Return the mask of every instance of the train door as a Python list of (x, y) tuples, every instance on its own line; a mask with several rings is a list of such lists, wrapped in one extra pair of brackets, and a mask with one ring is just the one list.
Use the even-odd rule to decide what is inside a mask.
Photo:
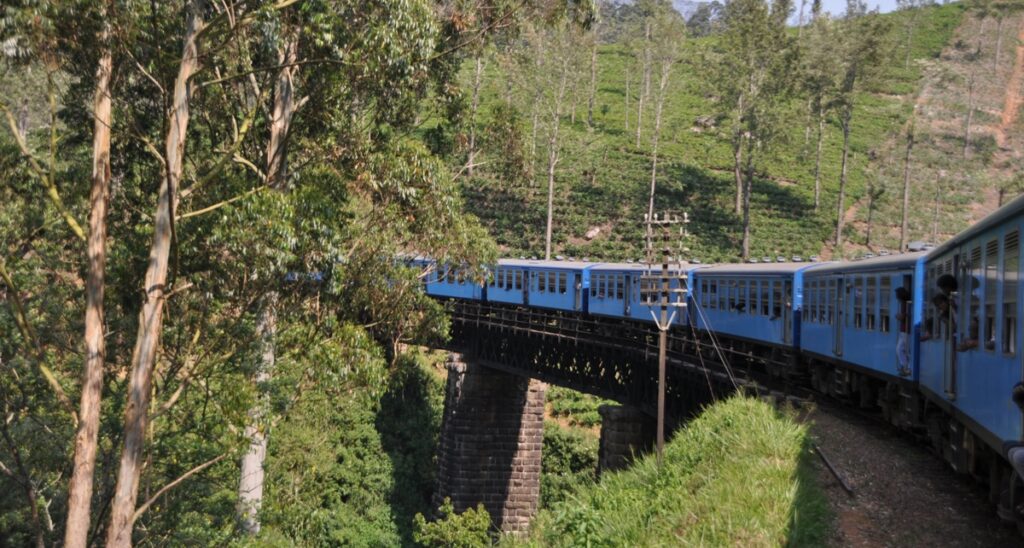
[(582, 279), (581, 274), (578, 272), (574, 274), (574, 279), (573, 283), (574, 293), (574, 310), (582, 310)]
[(843, 336), (844, 332), (843, 325), (845, 317), (845, 308), (846, 294), (844, 278), (837, 277), (829, 281), (829, 287), (830, 293), (834, 291), (831, 304), (833, 309), (832, 319), (833, 321), (833, 352), (835, 356), (843, 356)]
[(527, 270), (523, 270), (522, 274), (524, 281), (522, 288), (523, 293), (522, 298), (523, 303), (525, 306), (529, 306), (529, 299), (530, 289), (536, 278), (536, 273)]
[(963, 283), (968, 277), (966, 270), (966, 265), (961, 264), (959, 251), (952, 258), (952, 271), (946, 270), (958, 278), (958, 291), (954, 291), (949, 294), (949, 305), (946, 311), (942, 328), (943, 344), (943, 369), (944, 389), (948, 398), (956, 399), (956, 386), (957, 362), (956, 358), (957, 316), (958, 303), (960, 295), (965, 293), (970, 297), (970, 290), (962, 287)]
[(792, 344), (793, 316), (793, 294), (793, 286), (792, 281), (786, 280), (783, 284), (783, 291), (782, 295), (783, 301), (782, 305), (783, 325), (783, 342), (786, 344)]

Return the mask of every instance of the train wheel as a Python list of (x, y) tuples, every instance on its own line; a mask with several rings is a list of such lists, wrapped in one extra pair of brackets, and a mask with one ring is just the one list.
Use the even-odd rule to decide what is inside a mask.
[(1018, 473), (1014, 471), (1011, 477), (1010, 498), (1010, 503), (1013, 516), (1013, 520), (1020, 534), (1024, 536), (1024, 485)]

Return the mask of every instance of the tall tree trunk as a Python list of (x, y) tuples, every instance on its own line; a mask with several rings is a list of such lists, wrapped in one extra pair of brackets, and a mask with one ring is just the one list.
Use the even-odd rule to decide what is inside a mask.
[(625, 78), (625, 89), (624, 100), (625, 104), (624, 109), (624, 127), (626, 131), (630, 131), (629, 116), (631, 111), (630, 106), (630, 96), (631, 92), (630, 88), (631, 78), (631, 71), (626, 69)]
[(801, 0), (800, 3), (798, 21), (798, 34), (797, 38), (798, 42), (802, 39), (802, 35), (804, 24), (804, 13), (806, 2), (806, 0)]
[(563, 64), (560, 82), (554, 105), (551, 131), (549, 135), (548, 176), (548, 188), (547, 217), (545, 243), (545, 260), (550, 260), (551, 252), (553, 217), (553, 205), (555, 174), (555, 168), (559, 158), (559, 140), (560, 118), (562, 114), (561, 108), (567, 84), (568, 72), (568, 67)]
[(644, 104), (650, 92), (651, 58), (650, 45), (651, 25), (649, 21), (645, 24), (645, 34), (643, 68), (643, 88), (638, 97), (638, 112), (636, 122), (636, 147), (640, 148)]
[(1001, 52), (1002, 37), (1003, 39), (1002, 31), (1004, 20), (1004, 16), (999, 16), (997, 19), (997, 39), (994, 56), (993, 67), (994, 72), (998, 70)]
[(175, 195), (182, 172), (182, 163), (189, 118), (190, 79), (199, 67), (196, 39), (203, 26), (202, 0), (195, 0), (189, 5), (182, 59), (174, 86), (170, 121), (165, 150), (166, 170), (164, 180), (160, 187), (154, 221), (154, 232), (143, 289), (145, 297), (139, 317), (139, 327), (133, 355), (125, 415), (124, 442), (108, 530), (107, 548), (130, 546), (135, 513), (135, 508), (142, 465), (141, 461), (151, 393), (151, 381), (161, 329), (176, 201)]
[(530, 168), (531, 186), (537, 186), (536, 169), (536, 155), (538, 131), (539, 119), (539, 96), (535, 95), (532, 107), (531, 124), (530, 160)]
[(80, 422), (76, 435), (73, 468), (68, 490), (68, 505), (64, 544), (67, 548), (85, 548), (88, 537), (102, 393), (105, 352), (104, 329), (104, 306), (107, 209), (111, 176), (110, 155), (112, 116), (111, 81), (113, 64), (112, 51), (109, 45), (109, 27), (104, 26), (100, 38), (103, 49), (97, 66), (93, 106), (94, 124), (93, 165), (90, 205), (89, 235), (87, 245), (86, 309), (84, 334), (85, 360), (79, 412)]
[(970, 139), (974, 110), (974, 99), (975, 77), (973, 70), (968, 79), (968, 90), (967, 113), (963, 141), (962, 157), (966, 160), (970, 144)]
[(821, 183), (821, 161), (824, 133), (824, 115), (819, 108), (818, 117), (817, 139), (814, 174), (815, 175), (814, 188), (814, 209), (816, 213), (819, 209), (820, 205)]
[[(266, 420), (269, 402), (263, 392), (265, 385), (270, 381), (276, 356), (274, 342), (276, 331), (278, 294), (272, 290), (261, 299), (257, 330), (261, 347), (260, 362), (256, 369), (255, 382), (258, 395), (256, 404), (248, 412), (250, 421), (245, 430), (245, 435), (249, 442), (249, 449), (242, 459), (238, 495), (238, 518), (240, 531), (254, 536), (260, 531), (259, 511), (262, 505), (264, 466), (269, 433), (269, 425)], [(298, 69), (298, 37), (293, 33), (284, 43), (279, 52), (279, 65), (283, 66), (275, 83), (270, 136), (267, 151), (266, 185), (282, 192), (287, 186), (287, 147), (290, 129), (297, 105), (294, 82)]]
[(664, 61), (661, 68), (661, 78), (659, 82), (658, 96), (656, 100), (655, 119), (655, 124), (652, 139), (650, 195), (649, 196), (648, 219), (653, 219), (654, 202), (656, 187), (658, 153), (658, 149), (660, 137), (660, 130), (664, 104), (671, 66), (671, 61)]
[(742, 153), (743, 133), (741, 123), (741, 114), (744, 107), (744, 97), (740, 96), (734, 122), (735, 125), (732, 138), (733, 165), (735, 188), (735, 196), (734, 209), (737, 215), (741, 213), (742, 209), (743, 188), (742, 167), (741, 161)]
[(250, 423), (246, 426), (245, 435), (249, 442), (249, 447), (241, 462), (238, 509), (239, 517), (239, 526), (242, 532), (253, 536), (260, 531), (259, 510), (262, 504), (263, 486), (265, 471), (264, 467), (269, 433), (268, 412), (269, 400), (264, 392), (266, 384), (270, 381), (276, 357), (275, 343), (277, 315), (277, 292), (270, 292), (261, 300), (257, 331), (261, 349), (259, 366), (256, 373), (255, 381), (258, 394), (257, 402), (249, 412)]
[(483, 61), (482, 54), (478, 54), (475, 61), (475, 67), (471, 105), (469, 120), (469, 140), (468, 155), (466, 167), (467, 175), (473, 177), (474, 166), (476, 153), (476, 120), (479, 103), (479, 99), (483, 67)]
[(750, 209), (752, 190), (752, 183), (754, 176), (753, 149), (756, 144), (748, 137), (747, 153), (745, 169), (743, 200), (742, 208), (743, 214), (742, 260), (746, 261), (750, 256), (750, 245), (751, 241), (750, 224)]
[(842, 257), (843, 249), (843, 232), (845, 217), (845, 189), (847, 178), (849, 148), (850, 126), (852, 113), (848, 110), (843, 113), (841, 123), (844, 137), (841, 165), (841, 171), (840, 182), (838, 191), (836, 233), (835, 238), (835, 250), (839, 253), (839, 257)]
[(594, 126), (594, 113), (596, 97), (597, 65), (598, 41), (598, 34), (596, 26), (593, 33), (593, 43), (591, 52), (590, 75), (590, 80), (588, 94), (588, 112), (587, 119), (588, 129), (593, 130)]
[(899, 250), (905, 253), (908, 243), (910, 195), (910, 166), (912, 149), (914, 144), (914, 125), (912, 120), (908, 130), (905, 157), (903, 179), (903, 197), (901, 221), (900, 243)]

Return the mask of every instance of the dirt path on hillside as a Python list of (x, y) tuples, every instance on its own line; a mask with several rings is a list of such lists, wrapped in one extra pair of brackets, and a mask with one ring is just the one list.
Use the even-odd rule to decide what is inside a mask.
[(999, 125), (996, 132), (996, 140), (1000, 148), (1006, 147), (1007, 133), (1017, 119), (1021, 103), (1021, 87), (1024, 80), (1024, 21), (1019, 27), (1015, 62), (1011, 76), (1007, 84), (1004, 103)]
[(815, 463), (835, 517), (835, 526), (828, 545), (847, 547), (906, 546), (979, 547), (996, 546), (1024, 546), (1024, 538), (1018, 537), (1015, 527), (1002, 523), (988, 503), (985, 488), (964, 477), (955, 475), (942, 461), (920, 444), (893, 429), (845, 409), (826, 404), (811, 412), (811, 433), (824, 453), (852, 487), (855, 495), (849, 496), (818, 458)]

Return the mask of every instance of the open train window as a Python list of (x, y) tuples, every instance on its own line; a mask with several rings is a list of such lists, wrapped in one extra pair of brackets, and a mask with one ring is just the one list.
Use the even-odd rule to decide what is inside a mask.
[(1003, 273), (1003, 309), (1001, 338), (1002, 342), (1002, 351), (1007, 354), (1015, 354), (1017, 343), (1017, 313), (1019, 269), (1019, 232), (1015, 230), (1005, 235), (1004, 246)]
[(998, 286), (998, 265), (999, 243), (998, 239), (991, 239), (985, 246), (984, 304), (984, 320), (982, 324), (982, 334), (983, 348), (987, 351), (994, 351), (996, 344), (996, 306)]
[(876, 304), (878, 300), (877, 292), (878, 288), (877, 279), (874, 275), (866, 278), (866, 288), (865, 292), (866, 298), (865, 302), (866, 322), (866, 330), (873, 331), (876, 327)]
[(770, 315), (771, 282), (763, 279), (760, 283), (761, 291), (761, 314), (765, 317)]
[(737, 306), (738, 288), (738, 283), (736, 279), (730, 280), (728, 286), (729, 290), (728, 299), (728, 306), (727, 310), (732, 311), (736, 310)]
[(565, 294), (567, 291), (567, 273), (563, 272), (558, 274), (558, 292), (561, 294)]
[(702, 279), (700, 282), (700, 305), (706, 308), (708, 297), (708, 284), (707, 280)]
[(783, 289), (781, 283), (776, 281), (771, 281), (772, 291), (772, 318), (780, 318), (783, 313), (782, 307), (783, 299), (782, 293)]
[(748, 310), (750, 314), (755, 315), (759, 313), (758, 297), (759, 293), (759, 282), (756, 280), (749, 280), (749, 297)]
[(859, 276), (854, 278), (852, 293), (850, 300), (851, 302), (851, 310), (846, 323), (848, 327), (860, 328), (862, 327), (863, 279)]
[(891, 329), (891, 308), (890, 304), (895, 296), (891, 286), (891, 279), (889, 275), (882, 275), (879, 282), (879, 331), (883, 333), (889, 333)]
[(620, 300), (624, 299), (625, 292), (624, 289), (624, 275), (615, 275), (616, 283), (616, 288), (615, 298)]
[(537, 291), (540, 292), (547, 292), (547, 274), (544, 272), (540, 272), (538, 276), (538, 280)]
[(522, 290), (523, 286), (523, 271), (518, 270), (514, 272), (515, 276), (515, 290)]

